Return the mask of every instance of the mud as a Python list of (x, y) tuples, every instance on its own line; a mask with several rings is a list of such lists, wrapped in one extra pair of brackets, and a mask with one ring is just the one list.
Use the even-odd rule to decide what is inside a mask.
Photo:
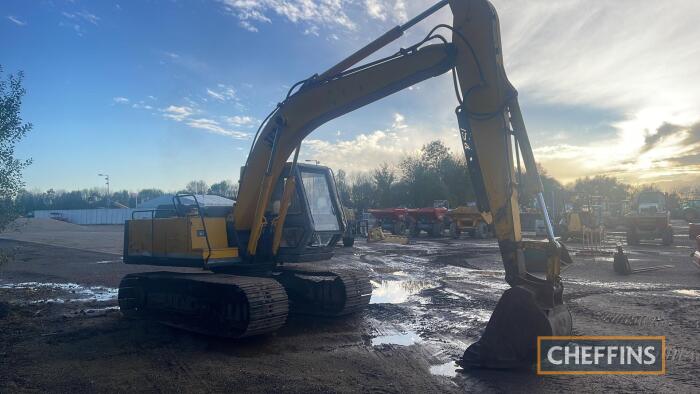
[[(613, 272), (610, 256), (575, 255), (575, 263), (564, 271), (565, 297), (573, 315), (576, 335), (667, 335), (667, 375), (659, 376), (538, 377), (531, 371), (460, 370), (455, 363), (469, 344), (477, 340), (506, 284), (497, 246), (494, 240), (419, 239), (409, 245), (367, 244), (358, 240), (356, 248), (340, 249), (330, 265), (352, 267), (369, 272), (373, 286), (372, 302), (363, 313), (343, 319), (290, 318), (285, 327), (273, 335), (245, 340), (224, 340), (201, 336), (150, 322), (124, 319), (116, 306), (116, 287), (124, 274), (161, 268), (125, 265), (113, 255), (86, 250), (0, 239), (0, 249), (13, 252), (14, 260), (0, 268), (0, 392), (102, 392), (125, 391), (163, 392), (262, 391), (289, 392), (501, 392), (624, 391), (699, 392), (697, 370), (700, 357), (700, 272), (689, 263), (690, 242), (677, 234), (675, 246), (666, 248), (650, 243), (628, 250), (633, 267), (672, 264), (673, 269), (621, 277)], [(620, 236), (612, 234), (604, 248), (611, 249)], [(584, 248), (572, 243), (569, 249), (575, 253)]]

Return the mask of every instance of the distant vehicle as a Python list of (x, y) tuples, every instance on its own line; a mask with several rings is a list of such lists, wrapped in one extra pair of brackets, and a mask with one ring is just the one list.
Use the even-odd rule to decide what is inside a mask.
[(490, 213), (483, 213), (479, 211), (475, 204), (468, 204), (448, 211), (447, 216), (449, 223), (449, 231), (452, 238), (459, 238), (462, 233), (467, 233), (472, 237), (481, 239), (493, 236), (492, 225), (493, 221)]
[(375, 218), (377, 226), (382, 228), (384, 230), (390, 231), (394, 235), (403, 235), (406, 229), (407, 208), (385, 208), (383, 209), (369, 209), (368, 212)]
[(683, 215), (683, 218), (689, 222), (697, 222), (700, 218), (700, 200), (688, 200), (683, 202), (681, 206), (682, 211)]
[(627, 243), (630, 245), (638, 245), (641, 239), (661, 239), (663, 245), (666, 246), (673, 244), (673, 230), (670, 223), (670, 213), (667, 208), (667, 198), (665, 194), (661, 192), (652, 191), (650, 192), (641, 192), (637, 195), (633, 204), (634, 210), (626, 216), (627, 230)]

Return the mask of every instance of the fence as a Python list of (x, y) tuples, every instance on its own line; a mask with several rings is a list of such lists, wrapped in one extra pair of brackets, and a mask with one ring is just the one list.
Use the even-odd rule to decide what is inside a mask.
[(80, 209), (76, 210), (38, 210), (34, 211), (34, 217), (47, 219), (52, 218), (66, 221), (71, 223), (83, 225), (123, 224), (127, 220), (131, 219), (131, 216), (134, 209)]

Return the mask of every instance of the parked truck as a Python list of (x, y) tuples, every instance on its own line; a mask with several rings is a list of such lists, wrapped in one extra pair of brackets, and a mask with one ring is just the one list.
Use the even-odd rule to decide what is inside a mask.
[(641, 240), (650, 240), (661, 239), (662, 245), (667, 246), (673, 244), (674, 233), (670, 223), (670, 214), (667, 208), (667, 199), (664, 193), (656, 191), (646, 191), (638, 193), (633, 202), (633, 209), (626, 217), (627, 232), (626, 235), (628, 245), (638, 245)]
[(492, 218), (490, 213), (483, 213), (479, 211), (475, 204), (470, 204), (449, 210), (446, 215), (449, 223), (449, 232), (451, 237), (456, 239), (463, 233), (467, 233), (472, 237), (482, 239), (491, 237), (493, 233), (491, 230)]

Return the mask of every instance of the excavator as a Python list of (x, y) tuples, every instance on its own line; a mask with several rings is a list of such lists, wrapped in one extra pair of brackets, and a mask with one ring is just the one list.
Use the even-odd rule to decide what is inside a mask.
[[(565, 246), (556, 240), (542, 194), (542, 185), (519, 106), (517, 92), (505, 75), (497, 12), (488, 0), (443, 0), (407, 22), (392, 29), (326, 71), (296, 83), (260, 125), (240, 176), (238, 196), (232, 208), (223, 211), (192, 203), (183, 203), (180, 196), (175, 196), (171, 215), (153, 211), (150, 218), (136, 218), (125, 223), (124, 261), (128, 263), (197, 268), (204, 270), (175, 270), (129, 274), (121, 281), (118, 298), (124, 316), (154, 319), (170, 325), (210, 335), (239, 338), (270, 333), (284, 325), (288, 314), (340, 316), (361, 311), (369, 302), (372, 289), (366, 274), (349, 269), (330, 268), (333, 246), (342, 236), (345, 223), (330, 169), (297, 163), (302, 140), (322, 124), (428, 79), (450, 72), (454, 83), (457, 124), (480, 212), (491, 214), (509, 288), (501, 296), (481, 338), (469, 346), (459, 363), (464, 367), (509, 368), (535, 363), (537, 336), (571, 335), (572, 316), (564, 303), (560, 264), (571, 260)], [(422, 40), (387, 57), (356, 65), (401, 36), (405, 31), (447, 5), (452, 10), (453, 24), (437, 24)], [(522, 240), (517, 193), (524, 191), (537, 196), (548, 232), (546, 240)], [(547, 271), (537, 275), (528, 271), (533, 259), (540, 259)]]

